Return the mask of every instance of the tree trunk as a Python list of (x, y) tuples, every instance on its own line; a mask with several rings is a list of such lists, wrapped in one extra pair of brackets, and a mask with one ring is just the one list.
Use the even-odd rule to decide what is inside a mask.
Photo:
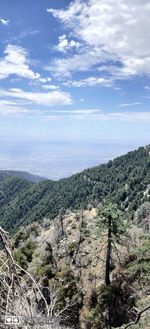
[(111, 256), (111, 234), (112, 236), (111, 227), (111, 220), (112, 222), (111, 215), (108, 220), (108, 227), (107, 242), (106, 260), (105, 269), (105, 285), (108, 286), (110, 285), (110, 272)]
[[(108, 225), (107, 242), (106, 258), (105, 271), (105, 285), (108, 287), (110, 284), (110, 272), (111, 256), (112, 242), (111, 240), (112, 236), (112, 232), (111, 228), (112, 220), (111, 216), (109, 216), (108, 221)], [(110, 307), (109, 302), (108, 302), (106, 314), (105, 323), (106, 329), (111, 329), (110, 316)]]
[(59, 212), (59, 215), (61, 227), (61, 235), (64, 236), (64, 227), (63, 223), (65, 211), (64, 208), (61, 208)]

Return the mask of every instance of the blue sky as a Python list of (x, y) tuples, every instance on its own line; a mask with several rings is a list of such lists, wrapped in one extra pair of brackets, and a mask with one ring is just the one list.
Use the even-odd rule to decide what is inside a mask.
[[(72, 1), (66, 0), (0, 0), (0, 139), (1, 143), (0, 162), (0, 168), (23, 169), (55, 178), (69, 175), (90, 165), (94, 165), (142, 145), (149, 144), (150, 138), (150, 113), (149, 109), (150, 99), (150, 48), (149, 44), (150, 26), (150, 4), (148, 0), (116, 0), (89, 0), (85, 1), (77, 0)], [(37, 146), (39, 142), (48, 145), (57, 145), (57, 157), (54, 148), (44, 147), (45, 153), (42, 153), (42, 146), (37, 157)], [(52, 170), (55, 165), (55, 159), (57, 169), (55, 174), (51, 174)], [(27, 152), (22, 153), (22, 148), (30, 150), (27, 157)], [(61, 154), (61, 158), (58, 166), (58, 154)], [(71, 156), (73, 164), (69, 164)], [(15, 150), (13, 155), (10, 149)], [(53, 158), (53, 163), (48, 162)], [(64, 150), (64, 142), (67, 146)], [(35, 157), (33, 162), (33, 152)], [(38, 160), (42, 158), (43, 162)]]

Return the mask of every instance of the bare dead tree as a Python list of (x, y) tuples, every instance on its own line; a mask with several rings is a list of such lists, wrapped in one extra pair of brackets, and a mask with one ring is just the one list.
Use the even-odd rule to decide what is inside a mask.
[[(48, 324), (44, 324), (42, 327), (44, 329), (61, 329), (63, 328), (60, 324), (63, 319), (64, 322), (64, 315), (67, 309), (68, 309), (73, 305), (66, 304), (66, 306), (58, 311), (56, 306), (58, 302), (59, 292), (56, 288), (50, 290), (50, 303), (48, 303), (42, 292), (42, 288), (40, 284), (32, 277), (30, 273), (17, 264), (13, 256), (11, 244), (8, 233), (0, 227), (0, 244), (1, 248), (0, 253), (0, 315), (1, 329), (5, 328), (5, 318), (9, 316), (15, 316), (20, 317), (20, 319), (28, 318), (32, 323), (34, 328), (41, 328), (38, 320), (41, 316), (49, 320)], [(28, 322), (25, 326), (24, 322), (19, 326), (14, 328), (28, 328)], [(42, 300), (43, 309), (38, 308)]]
[(82, 237), (83, 233), (82, 234), (84, 220), (83, 210), (81, 213), (81, 221), (79, 229), (79, 236), (76, 249), (74, 254), (73, 256), (72, 263), (75, 264), (76, 264), (77, 255), (78, 255), (80, 247), (80, 245), (82, 241)]
[(63, 222), (65, 213), (65, 209), (63, 208), (61, 208), (59, 212), (59, 216), (61, 228), (61, 233), (63, 237), (64, 235), (64, 223)]

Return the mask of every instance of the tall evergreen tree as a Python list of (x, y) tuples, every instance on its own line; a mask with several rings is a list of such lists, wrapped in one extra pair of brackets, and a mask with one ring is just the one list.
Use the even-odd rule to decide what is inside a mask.
[[(111, 271), (112, 255), (112, 250), (114, 245), (116, 250), (116, 242), (120, 242), (127, 229), (127, 225), (124, 220), (123, 213), (118, 209), (117, 205), (112, 203), (107, 203), (109, 204), (106, 204), (100, 208), (98, 213), (99, 219), (99, 224), (101, 232), (106, 232), (106, 248), (105, 269), (105, 277), (104, 279), (106, 288), (109, 292), (109, 287), (111, 284), (110, 275)], [(111, 308), (109, 294), (107, 299), (105, 317), (104, 315), (105, 321), (105, 328), (107, 329), (111, 329), (111, 317), (110, 310)]]
[(106, 237), (107, 235), (106, 244), (106, 249), (105, 270), (105, 285), (108, 286), (110, 285), (110, 277), (112, 258), (112, 250), (114, 245), (122, 239), (123, 235), (125, 235), (127, 231), (127, 225), (125, 222), (124, 217), (122, 211), (118, 209), (117, 205), (112, 203), (109, 203), (101, 207), (98, 212), (99, 222), (99, 224), (101, 231), (106, 231)]

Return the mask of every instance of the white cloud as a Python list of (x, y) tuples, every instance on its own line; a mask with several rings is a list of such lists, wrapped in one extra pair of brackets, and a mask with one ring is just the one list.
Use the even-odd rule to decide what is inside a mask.
[(95, 122), (99, 121), (103, 121), (110, 122), (108, 121), (119, 122), (137, 124), (143, 122), (141, 123), (146, 123), (150, 122), (150, 112), (117, 112), (111, 113), (113, 112), (107, 112), (107, 113), (99, 109), (79, 109), (81, 110), (55, 111), (53, 111), (46, 114), (45, 112), (44, 117), (49, 119), (52, 120), (60, 120), (64, 119), (79, 120), (95, 121)]
[(0, 106), (17, 106), (30, 104), (30, 102), (21, 101), (19, 100), (15, 101), (9, 100), (5, 100), (1, 99), (0, 102)]
[(18, 106), (14, 107), (10, 106), (5, 106), (5, 108), (0, 108), (0, 115), (7, 116), (14, 115), (12, 116), (20, 115), (18, 116), (26, 115), (30, 113), (32, 113), (27, 109), (25, 109), (21, 107), (19, 108)]
[(28, 55), (25, 49), (20, 46), (16, 45), (14, 45), (8, 44), (4, 52), (4, 56), (0, 60), (0, 79), (4, 79), (12, 75), (13, 75), (33, 80), (38, 79), (40, 78), (40, 74), (34, 72), (30, 69)]
[[(62, 10), (47, 9), (47, 11), (62, 22), (72, 33), (73, 37), (78, 39), (83, 46), (83, 51), (78, 53), (67, 59), (59, 59), (54, 61), (55, 69), (60, 74), (68, 74), (77, 70), (80, 71), (85, 71), (93, 69), (95, 64), (100, 64), (106, 62), (106, 69), (114, 78), (128, 78), (132, 76), (146, 74), (150, 74), (150, 49), (149, 44), (150, 26), (150, 22), (149, 18), (150, 14), (150, 4), (149, 0), (133, 0), (132, 2), (129, 0), (91, 0), (84, 2), (81, 0), (74, 0), (66, 9)], [(108, 57), (111, 58), (111, 65), (107, 63)], [(98, 50), (101, 54), (98, 60), (97, 55)], [(89, 51), (90, 48), (92, 55), (92, 57)]]
[(121, 107), (119, 108), (124, 107), (128, 107), (132, 106), (130, 107), (140, 105), (143, 103), (139, 102), (134, 102), (132, 103), (124, 103), (119, 105), (118, 107)]
[(47, 12), (51, 13), (55, 16), (53, 17), (57, 17), (61, 20), (65, 22), (71, 23), (70, 22), (70, 21), (72, 18), (73, 17), (81, 11), (83, 10), (84, 4), (82, 4), (80, 0), (76, 0), (78, 1), (71, 2), (71, 4), (68, 8), (67, 10), (57, 10), (49, 8), (48, 7)]
[(59, 58), (54, 60), (51, 65), (47, 66), (46, 69), (52, 71), (55, 76), (64, 76), (68, 77), (72, 74), (70, 73), (81, 71), (79, 72), (89, 71), (93, 68), (95, 68), (99, 66), (100, 62), (101, 62), (105, 63), (106, 59), (103, 54), (99, 49), (93, 48), (95, 49), (86, 49), (86, 52), (77, 53), (75, 54), (71, 57), (63, 58)]
[(41, 87), (46, 90), (55, 90), (59, 89), (59, 86), (50, 84), (51, 85), (42, 85)]
[(15, 103), (8, 101), (4, 101), (3, 99), (0, 103), (0, 115), (7, 116), (13, 116), (20, 115), (18, 116), (26, 115), (30, 113), (30, 110), (16, 103)]
[(43, 92), (30, 92), (24, 91), (20, 89), (14, 88), (8, 90), (0, 89), (0, 97), (9, 97), (17, 99), (19, 98), (20, 99), (30, 101), (35, 104), (40, 105), (46, 106), (61, 105), (68, 105), (72, 104), (72, 100), (70, 94), (66, 92), (60, 91)]
[(38, 82), (44, 83), (51, 82), (52, 79), (49, 77), (43, 77), (45, 78), (41, 77), (38, 79)]
[[(102, 121), (109, 122), (109, 121), (129, 123), (136, 124), (141, 123), (150, 123), (150, 112), (129, 112), (131, 111), (125, 112), (104, 112), (103, 110), (99, 109), (69, 109), (68, 110), (64, 109), (51, 108), (51, 110), (45, 107), (41, 108), (43, 110), (27, 108), (23, 105), (27, 105), (23, 102), (21, 102), (18, 99), (14, 101), (10, 100), (6, 100), (2, 99), (0, 103), (0, 115), (7, 116), (25, 116), (29, 118), (32, 116), (37, 116), (46, 120), (64, 120), (68, 119), (75, 120), (94, 121), (92, 122)], [(14, 91), (16, 90), (5, 93), (0, 90), (0, 96), (6, 97), (18, 98), (25, 98), (24, 94), (19, 96), (19, 90)], [(35, 95), (26, 95), (26, 99), (32, 99), (33, 103), (35, 102)], [(54, 102), (53, 104), (52, 103), (45, 103), (44, 105), (58, 105)], [(43, 100), (39, 100), (39, 104), (43, 104)]]
[(72, 40), (69, 41), (67, 38), (67, 37), (64, 33), (64, 35), (59, 36), (59, 42), (58, 44), (55, 48), (57, 51), (64, 52), (64, 53), (69, 50), (71, 50), (75, 48), (78, 49), (80, 47), (80, 43), (78, 41)]
[(6, 25), (7, 26), (8, 25), (10, 21), (2, 18), (0, 18), (0, 22), (2, 25)]
[(122, 113), (124, 112), (119, 113), (115, 112), (117, 113), (113, 113), (109, 115), (110, 118), (116, 120), (127, 122), (131, 122), (134, 123), (138, 122), (139, 123), (144, 122), (142, 123), (146, 122), (144, 123), (150, 122), (150, 112), (126, 112)]
[(82, 114), (86, 115), (99, 113), (100, 110), (96, 109), (80, 109), (78, 110), (70, 111), (70, 113), (77, 114)]
[(30, 36), (34, 36), (41, 33), (41, 31), (39, 30), (33, 30), (27, 29), (23, 31), (17, 36), (12, 37), (11, 41), (12, 40), (16, 40), (25, 38)]
[(113, 113), (109, 112), (107, 113), (103, 111), (99, 110), (80, 110), (77, 112), (76, 110), (76, 113), (70, 113), (70, 118), (75, 119), (85, 120), (104, 121), (110, 121), (134, 123), (146, 122), (144, 123), (150, 122), (150, 112), (115, 112)]
[(70, 80), (64, 83), (64, 85), (69, 86), (77, 87), (86, 86), (96, 86), (100, 85), (102, 86), (109, 87), (113, 86), (113, 79), (109, 78), (97, 77), (90, 77), (82, 80), (78, 80), (76, 81)]
[(41, 31), (39, 30), (32, 30), (28, 28), (28, 29), (21, 31), (18, 35), (15, 31), (15, 33), (11, 33), (11, 35), (9, 35), (7, 40), (5, 41), (8, 43), (10, 43), (22, 40), (23, 39), (28, 37), (32, 37), (37, 35), (41, 33)]

